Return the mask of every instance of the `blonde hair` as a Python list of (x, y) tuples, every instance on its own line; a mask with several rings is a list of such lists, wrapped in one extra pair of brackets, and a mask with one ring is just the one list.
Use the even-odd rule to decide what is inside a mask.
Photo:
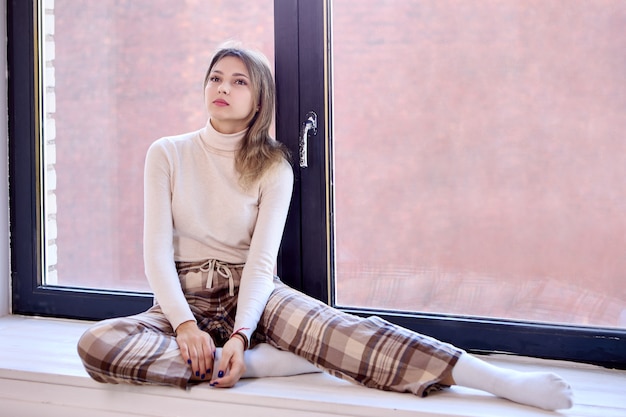
[(204, 87), (208, 84), (211, 71), (218, 61), (225, 57), (235, 57), (241, 59), (249, 73), (253, 99), (252, 111), (247, 120), (248, 129), (237, 152), (235, 166), (240, 176), (241, 185), (248, 187), (259, 179), (275, 164), (284, 160), (290, 161), (289, 152), (285, 146), (270, 136), (269, 132), (273, 120), (276, 97), (274, 81), (268, 60), (262, 53), (242, 47), (238, 44), (230, 42), (219, 47), (213, 56), (205, 76)]

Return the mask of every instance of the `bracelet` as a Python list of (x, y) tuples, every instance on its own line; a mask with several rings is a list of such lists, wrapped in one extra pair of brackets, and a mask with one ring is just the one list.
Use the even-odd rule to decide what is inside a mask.
[(247, 338), (241, 333), (235, 333), (229, 338), (232, 339), (233, 337), (240, 336), (238, 337), (242, 342), (244, 347), (244, 351), (248, 349), (248, 345)]
[(239, 328), (232, 333), (229, 339), (235, 336), (239, 336), (243, 343), (244, 347), (244, 351), (248, 349), (249, 345), (249, 341), (247, 337), (244, 333), (241, 332), (244, 330), (248, 330), (248, 328)]

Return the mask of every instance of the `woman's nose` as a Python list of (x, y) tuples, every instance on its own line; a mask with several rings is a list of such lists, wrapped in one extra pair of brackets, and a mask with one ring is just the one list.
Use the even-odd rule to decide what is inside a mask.
[(218, 93), (228, 94), (229, 92), (229, 87), (226, 82), (224, 82), (220, 84), (218, 88)]

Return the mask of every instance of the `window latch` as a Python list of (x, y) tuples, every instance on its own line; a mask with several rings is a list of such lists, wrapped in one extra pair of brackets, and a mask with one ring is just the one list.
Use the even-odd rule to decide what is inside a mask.
[(317, 132), (317, 115), (314, 111), (309, 111), (306, 115), (300, 131), (299, 146), (299, 166), (302, 168), (308, 168), (308, 140), (309, 132), (316, 136)]

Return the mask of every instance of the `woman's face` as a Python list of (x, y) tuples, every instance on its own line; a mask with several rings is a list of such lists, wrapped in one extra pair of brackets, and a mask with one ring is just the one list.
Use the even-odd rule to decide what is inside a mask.
[(211, 70), (205, 89), (205, 102), (214, 128), (219, 132), (228, 134), (239, 132), (247, 128), (253, 108), (253, 91), (249, 74), (245, 65), (242, 60), (236, 57), (226, 56), (218, 61)]

